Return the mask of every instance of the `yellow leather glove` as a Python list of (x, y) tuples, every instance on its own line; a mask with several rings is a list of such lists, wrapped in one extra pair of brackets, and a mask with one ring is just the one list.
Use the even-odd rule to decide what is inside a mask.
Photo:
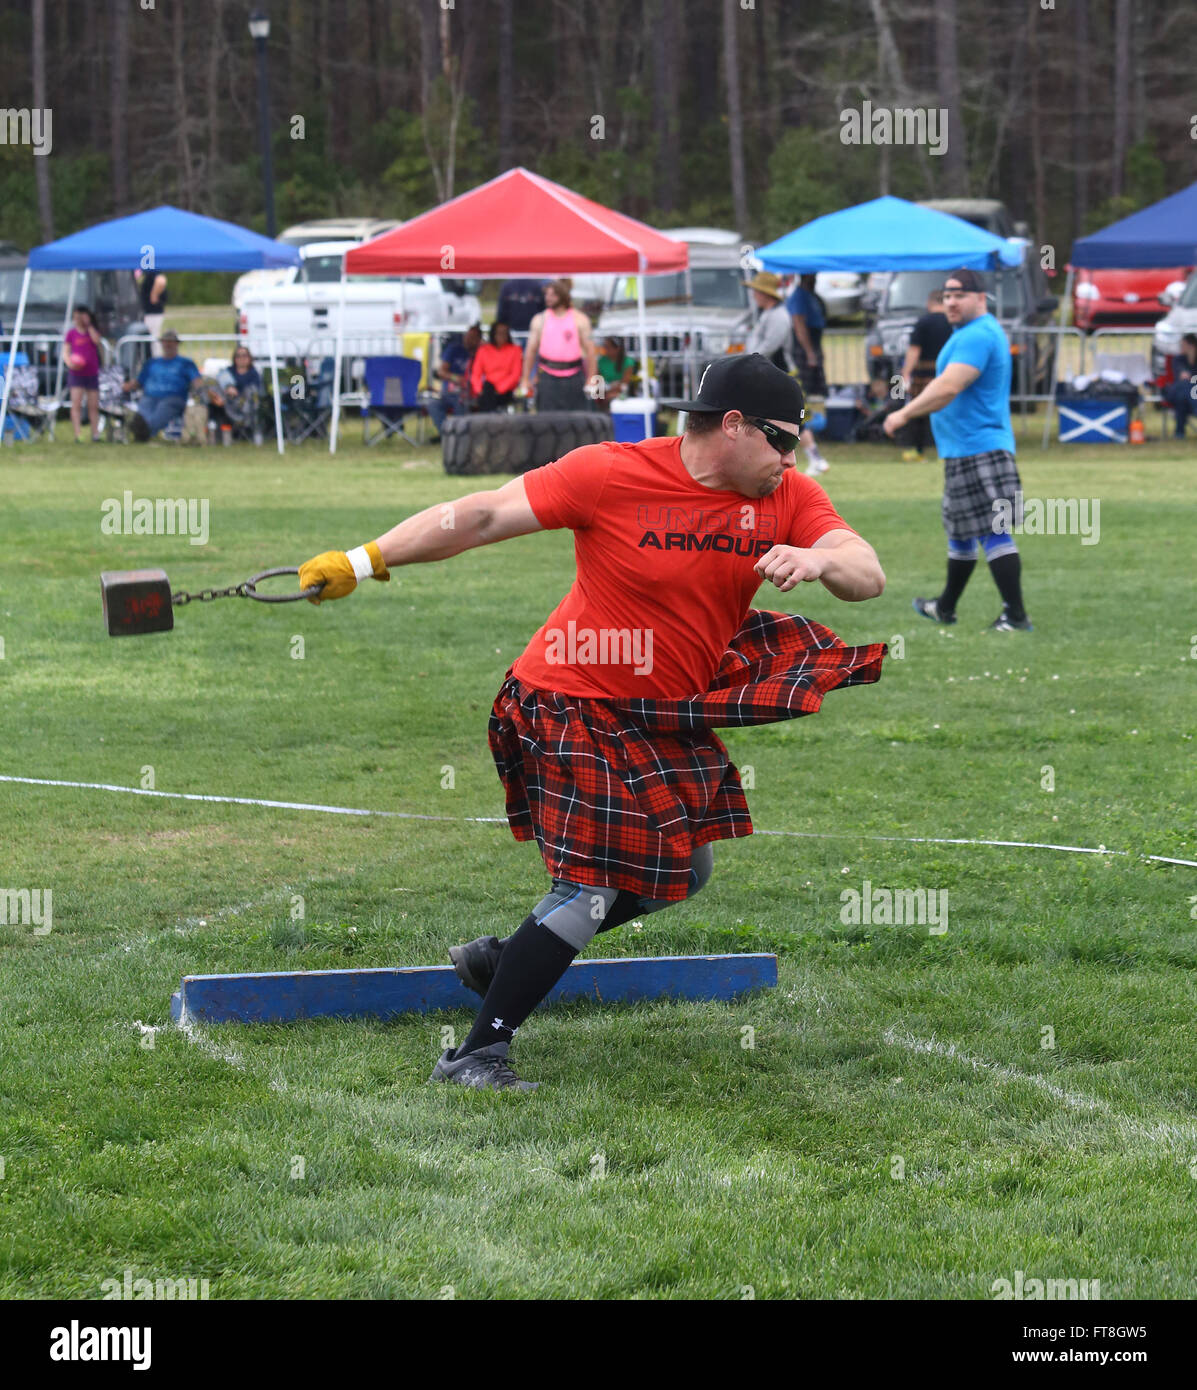
[(300, 566), (298, 580), (301, 589), (324, 583), (320, 595), (307, 600), (315, 604), (347, 596), (356, 588), (359, 580), (369, 576), (380, 581), (389, 581), (390, 574), (376, 542), (369, 543), (352, 551), (329, 551), (320, 554)]

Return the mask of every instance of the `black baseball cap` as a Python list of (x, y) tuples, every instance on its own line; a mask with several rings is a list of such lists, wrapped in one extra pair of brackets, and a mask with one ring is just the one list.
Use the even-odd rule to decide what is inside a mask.
[(801, 423), (804, 417), (804, 396), (799, 382), (758, 353), (730, 355), (713, 362), (704, 370), (695, 399), (688, 401), (667, 401), (662, 403), (674, 409), (687, 412), (725, 412), (737, 410), (745, 415)]
[(984, 278), (979, 272), (969, 269), (962, 268), (950, 272), (945, 279), (945, 288), (947, 281), (956, 281), (961, 289), (967, 292), (986, 293), (987, 289)]

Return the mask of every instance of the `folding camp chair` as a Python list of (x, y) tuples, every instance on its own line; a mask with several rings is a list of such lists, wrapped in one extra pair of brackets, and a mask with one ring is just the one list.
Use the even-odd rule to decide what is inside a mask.
[[(419, 385), (425, 364), (420, 359), (395, 356), (371, 358), (365, 360), (365, 383), (369, 400), (362, 406), (363, 430), (363, 443), (371, 446), (395, 434), (414, 447), (416, 443), (406, 432), (404, 426), (405, 416), (420, 410)], [(370, 421), (375, 420), (381, 428), (372, 438), (369, 433)]]
[[(6, 435), (12, 434), (14, 442), (30, 439), (32, 431), (23, 416), (7, 412), (0, 424), (0, 444)], [(28, 365), (28, 356), (23, 352), (18, 351), (13, 358), (14, 390), (16, 373), (20, 368)], [(0, 352), (0, 386), (8, 369), (10, 353)]]
[(321, 359), (315, 374), (308, 374), (306, 394), (300, 400), (284, 395), (285, 420), (284, 425), (286, 436), (290, 442), (299, 443), (309, 438), (328, 439), (331, 416), (334, 357), (328, 356)]
[(124, 389), (125, 372), (118, 363), (100, 367), (98, 375), (100, 430), (114, 441), (124, 442), (127, 437), (126, 425), (127, 405)]
[[(12, 379), (8, 404), (8, 418), (4, 426), (13, 430), (15, 439), (36, 437), (48, 432), (50, 438), (54, 438), (54, 424), (59, 404), (56, 397), (38, 397), (38, 368), (20, 360), (26, 355), (18, 352), (12, 372)], [(3, 354), (6, 362), (3, 370), (7, 370), (7, 354)]]

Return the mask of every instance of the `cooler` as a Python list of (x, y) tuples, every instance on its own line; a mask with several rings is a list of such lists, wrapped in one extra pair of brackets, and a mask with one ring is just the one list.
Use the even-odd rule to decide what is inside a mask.
[(618, 399), (611, 401), (610, 410), (615, 442), (636, 442), (655, 436), (657, 429), (657, 415), (655, 403), (638, 398), (628, 400)]
[(1130, 411), (1129, 403), (1116, 397), (1097, 398), (1060, 396), (1057, 400), (1060, 442), (1085, 443), (1127, 443)]

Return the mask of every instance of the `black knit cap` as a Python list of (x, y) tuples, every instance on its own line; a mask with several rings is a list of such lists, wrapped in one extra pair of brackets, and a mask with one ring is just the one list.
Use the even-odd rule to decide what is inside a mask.
[(983, 276), (975, 270), (961, 268), (951, 272), (946, 276), (945, 285), (947, 281), (956, 281), (961, 289), (967, 292), (986, 293), (987, 289)]
[(730, 355), (712, 362), (703, 373), (696, 398), (689, 401), (665, 401), (665, 406), (685, 412), (725, 412), (737, 410), (746, 415), (801, 424), (804, 417), (804, 396), (799, 382), (758, 353)]

